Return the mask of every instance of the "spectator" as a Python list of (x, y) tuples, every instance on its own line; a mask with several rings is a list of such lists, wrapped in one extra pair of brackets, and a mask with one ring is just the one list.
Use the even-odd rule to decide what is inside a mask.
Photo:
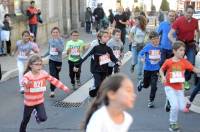
[(40, 15), (41, 15), (41, 11), (35, 7), (35, 1), (31, 1), (30, 4), (30, 5), (27, 10), (28, 21), (30, 29), (30, 32), (34, 34), (35, 38), (34, 42), (35, 40), (36, 42), (37, 30), (38, 22), (42, 22)]
[(129, 20), (131, 15), (131, 12), (129, 8), (127, 7), (124, 12), (127, 18), (127, 20)]
[(86, 10), (85, 17), (86, 27), (86, 31), (87, 33), (91, 33), (91, 29), (92, 17), (92, 12), (90, 7), (87, 7)]
[(159, 22), (160, 23), (164, 21), (164, 14), (161, 9), (159, 12), (158, 20)]
[(95, 17), (96, 29), (97, 33), (98, 31), (101, 27), (101, 22), (104, 18), (105, 14), (103, 8), (102, 9), (102, 4), (100, 3), (98, 3), (97, 8), (94, 9), (93, 16)]
[(108, 18), (111, 25), (113, 24), (114, 19), (114, 15), (112, 9), (109, 9), (109, 14)]

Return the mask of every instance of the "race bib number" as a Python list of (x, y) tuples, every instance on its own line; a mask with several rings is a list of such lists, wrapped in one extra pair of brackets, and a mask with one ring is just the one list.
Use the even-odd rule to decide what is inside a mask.
[(111, 62), (110, 57), (110, 55), (106, 54), (99, 57), (99, 64), (102, 65), (106, 64), (110, 62)]
[(50, 55), (58, 55), (58, 53), (57, 48), (51, 48), (50, 51)]
[(42, 92), (46, 91), (46, 85), (45, 81), (36, 81), (32, 82), (32, 84), (30, 88), (30, 92), (33, 93)]
[(175, 72), (171, 72), (170, 75), (170, 83), (181, 83), (185, 82), (185, 80), (184, 73), (180, 71), (173, 71)]
[(150, 50), (149, 55), (149, 59), (153, 60), (157, 60), (161, 58), (161, 55), (160, 50)]
[(20, 51), (19, 54), (19, 58), (25, 59), (29, 58), (28, 57), (24, 51)]
[(116, 58), (119, 59), (120, 57), (120, 52), (121, 54), (120, 50), (113, 50), (113, 52)]
[(71, 51), (71, 55), (74, 56), (79, 56), (80, 54), (79, 48), (72, 48)]

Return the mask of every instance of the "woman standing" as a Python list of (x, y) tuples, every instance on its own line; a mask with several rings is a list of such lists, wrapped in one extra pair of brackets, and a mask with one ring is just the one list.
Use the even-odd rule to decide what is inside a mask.
[(85, 17), (86, 27), (86, 31), (88, 34), (91, 33), (91, 29), (92, 17), (92, 12), (90, 7), (88, 7), (86, 8)]

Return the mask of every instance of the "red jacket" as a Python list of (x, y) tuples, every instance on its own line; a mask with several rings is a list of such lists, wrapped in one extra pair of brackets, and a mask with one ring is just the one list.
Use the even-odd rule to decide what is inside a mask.
[(31, 7), (28, 7), (27, 12), (27, 14), (29, 18), (28, 22), (30, 23), (28, 24), (37, 24), (38, 23), (38, 19), (37, 14), (39, 13), (37, 8), (33, 7), (29, 6)]

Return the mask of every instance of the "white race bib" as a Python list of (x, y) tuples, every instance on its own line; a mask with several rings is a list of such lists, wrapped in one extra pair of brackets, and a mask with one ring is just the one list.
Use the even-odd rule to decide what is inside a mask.
[(111, 62), (110, 57), (110, 55), (106, 54), (99, 57), (99, 64), (102, 65), (106, 64), (110, 62)]
[(154, 60), (160, 59), (161, 57), (161, 55), (160, 50), (150, 50), (149, 55), (149, 59)]
[(119, 59), (120, 57), (120, 55), (121, 51), (119, 50), (113, 50), (113, 52), (116, 58)]
[(20, 51), (18, 57), (22, 59), (27, 59), (28, 57), (24, 51)]
[(50, 55), (58, 55), (58, 52), (56, 48), (51, 48), (50, 51)]
[(35, 88), (30, 88), (30, 93), (33, 93), (42, 92), (46, 91), (46, 87), (37, 87)]
[(79, 48), (72, 48), (71, 51), (71, 55), (74, 56), (79, 56), (80, 54)]
[(179, 71), (174, 71), (170, 73), (170, 83), (181, 83), (185, 82), (185, 77), (183, 72)]

